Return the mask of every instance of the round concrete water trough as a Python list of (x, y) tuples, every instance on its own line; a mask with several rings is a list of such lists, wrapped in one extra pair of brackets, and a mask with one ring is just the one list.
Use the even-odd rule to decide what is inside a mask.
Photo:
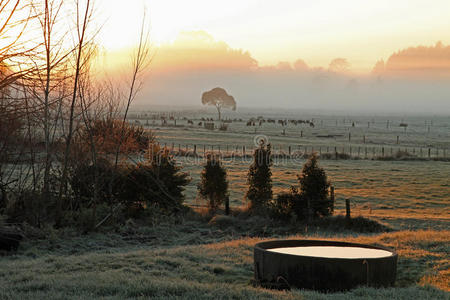
[(264, 287), (281, 289), (294, 287), (304, 289), (312, 289), (322, 291), (341, 291), (351, 289), (360, 286), (385, 287), (391, 286), (395, 283), (398, 256), (395, 251), (385, 248), (361, 244), (331, 241), (311, 240), (275, 240), (256, 244), (254, 250), (254, 270), (255, 280)]

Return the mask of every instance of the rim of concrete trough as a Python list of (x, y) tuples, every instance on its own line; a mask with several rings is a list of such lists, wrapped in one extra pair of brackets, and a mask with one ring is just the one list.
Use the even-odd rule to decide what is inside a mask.
[[(254, 273), (256, 283), (268, 288), (287, 289), (294, 287), (304, 289), (311, 289), (326, 292), (349, 290), (358, 286), (387, 287), (394, 285), (396, 276), (398, 255), (395, 250), (390, 248), (365, 244), (336, 241), (318, 240), (272, 240), (256, 244), (254, 248)], [(389, 251), (392, 255), (383, 257), (371, 258), (334, 258), (297, 255), (268, 251), (273, 248), (296, 247), (304, 246), (324, 246), (357, 247)]]

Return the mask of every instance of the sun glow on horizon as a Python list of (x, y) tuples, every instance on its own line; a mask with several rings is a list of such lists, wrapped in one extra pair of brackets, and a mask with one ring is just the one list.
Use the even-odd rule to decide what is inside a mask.
[(394, 52), (407, 47), (421, 45), (434, 45), (438, 40), (450, 45), (450, 1), (435, 1), (432, 6), (426, 1), (416, 0), (408, 1), (402, 0), (394, 2), (385, 0), (363, 4), (356, 0), (340, 1), (318, 1), (314, 3), (299, 1), (240, 1), (232, 0), (223, 2), (197, 0), (186, 1), (138, 0), (125, 5), (119, 0), (100, 0), (96, 5), (106, 20), (102, 30), (100, 40), (107, 50), (116, 51), (132, 46), (137, 39), (144, 8), (146, 7), (151, 25), (151, 39), (154, 46), (173, 43), (182, 31), (205, 31), (219, 41), (224, 41), (232, 48), (247, 51), (257, 60), (260, 66), (278, 64), (281, 60), (293, 63), (298, 59), (304, 60), (308, 65), (318, 67), (327, 67), (330, 61), (338, 56), (349, 60), (354, 71), (369, 71), (379, 59), (386, 59)]

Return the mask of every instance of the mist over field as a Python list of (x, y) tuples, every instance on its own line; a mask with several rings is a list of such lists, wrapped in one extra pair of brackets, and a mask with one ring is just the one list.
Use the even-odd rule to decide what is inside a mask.
[(438, 43), (429, 47), (421, 46), (408, 48), (394, 53), (384, 61), (374, 62), (374, 68), (366, 72), (356, 72), (352, 70), (351, 60), (344, 58), (336, 58), (331, 60), (329, 65), (324, 67), (309, 66), (302, 58), (294, 62), (281, 62), (273, 66), (260, 66), (250, 53), (230, 48), (226, 43), (217, 41), (211, 36), (202, 31), (182, 33), (174, 43), (162, 45), (156, 49), (149, 77), (136, 104), (141, 105), (173, 105), (184, 106), (199, 105), (201, 93), (217, 86), (223, 87), (237, 99), (238, 107), (274, 107), (294, 109), (320, 109), (359, 112), (373, 112), (436, 114), (450, 114), (450, 47)]

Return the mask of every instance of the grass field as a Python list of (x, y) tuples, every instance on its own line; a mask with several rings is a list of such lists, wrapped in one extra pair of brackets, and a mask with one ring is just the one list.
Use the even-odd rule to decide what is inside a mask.
[[(378, 221), (393, 229), (393, 232), (365, 234), (342, 229), (276, 228), (257, 218), (244, 219), (234, 218), (231, 223), (219, 224), (192, 216), (182, 220), (170, 220), (160, 225), (152, 227), (130, 223), (112, 233), (108, 231), (81, 236), (75, 232), (55, 232), (49, 229), (44, 240), (32, 239), (25, 242), (17, 254), (0, 258), (0, 299), (89, 299), (93, 298), (116, 299), (132, 298), (249, 299), (368, 299), (450, 299), (450, 274), (449, 187), (450, 164), (438, 162), (329, 161), (322, 161), (322, 165), (335, 185), (337, 196), (337, 214), (343, 214), (343, 198), (352, 198), (352, 216), (362, 215)], [(262, 240), (275, 238), (305, 238), (343, 240), (395, 248), (399, 255), (398, 270), (396, 286), (388, 289), (377, 289), (362, 287), (345, 293), (325, 294), (302, 290), (280, 291), (268, 290), (253, 286), (253, 245)], [(233, 206), (241, 206), (245, 186), (246, 165), (234, 163), (227, 166), (232, 189)], [(279, 191), (296, 182), (295, 176), (301, 165), (274, 167), (274, 181), (275, 191)], [(195, 203), (195, 179), (186, 191), (188, 203)], [(194, 179), (201, 168), (196, 164), (185, 164), (185, 170), (190, 172)]]
[[(199, 148), (213, 146), (217, 149), (220, 145), (223, 151), (228, 144), (230, 150), (236, 147), (240, 150), (244, 145), (250, 150), (254, 145), (254, 136), (259, 135), (265, 135), (277, 151), (280, 147), (286, 151), (289, 144), (293, 149), (306, 146), (314, 146), (317, 151), (320, 146), (324, 150), (328, 147), (345, 147), (347, 152), (352, 145), (354, 151), (359, 147), (386, 147), (386, 151), (409, 148), (416, 148), (418, 155), (421, 148), (433, 148), (431, 155), (435, 156), (435, 149), (439, 149), (442, 156), (444, 148), (448, 157), (450, 157), (450, 120), (448, 116), (381, 116), (317, 114), (307, 113), (300, 111), (288, 111), (266, 110), (260, 112), (248, 109), (235, 112), (226, 112), (222, 118), (242, 120), (228, 124), (228, 131), (208, 130), (198, 125), (202, 118), (209, 118), (216, 119), (217, 115), (211, 109), (197, 111), (147, 112), (143, 111), (130, 113), (130, 121), (136, 121), (155, 132), (160, 142), (177, 147), (197, 144)], [(247, 120), (262, 116), (265, 120), (312, 120), (316, 126), (311, 127), (307, 124), (300, 124), (296, 125), (289, 123), (285, 126), (275, 123), (255, 123), (255, 126), (246, 126)], [(221, 125), (219, 121), (214, 121), (216, 129)], [(409, 124), (407, 128), (399, 127), (401, 123)], [(161, 120), (161, 116), (166, 118), (166, 125)], [(169, 120), (169, 116), (173, 117), (177, 120)], [(189, 124), (187, 120), (191, 120), (194, 124)]]
[[(398, 271), (396, 287), (387, 289), (377, 289), (362, 287), (345, 293), (327, 294), (299, 290), (283, 291), (268, 290), (252, 286), (253, 266), (253, 246), (263, 238), (234, 238), (217, 234), (220, 229), (190, 222), (181, 225), (161, 226), (149, 229), (140, 228), (132, 234), (123, 232), (112, 234), (95, 234), (28, 243), (18, 254), (0, 259), (0, 299), (86, 299), (97, 298), (112, 299), (141, 298), (240, 299), (274, 298), (279, 299), (365, 299), (369, 298), (386, 299), (448, 299), (450, 288), (450, 262), (448, 256), (450, 241), (450, 231), (421, 230), (417, 231), (403, 231), (367, 236), (334, 236), (332, 240), (342, 240), (394, 247), (399, 254)], [(328, 234), (290, 236), (287, 238), (320, 238), (331, 239)]]
[[(422, 228), (441, 229), (450, 228), (450, 162), (393, 162), (357, 160), (350, 160), (328, 161), (324, 160), (320, 162), (336, 189), (336, 213), (341, 213), (345, 207), (345, 198), (351, 199), (353, 214), (374, 218), (387, 223), (397, 229), (418, 229)], [(246, 177), (249, 163), (231, 162), (225, 162), (228, 172), (228, 178), (232, 187), (230, 197), (232, 206), (243, 206), (243, 197), (247, 188)], [(303, 161), (295, 162), (289, 160), (273, 167), (273, 176), (274, 194), (288, 189), (292, 185), (298, 184), (296, 175), (300, 172)], [(186, 190), (187, 202), (199, 205), (203, 203), (198, 200), (193, 200), (196, 196), (196, 188), (201, 170), (201, 165), (196, 163), (185, 163), (185, 170), (189, 172), (193, 179)]]
[[(273, 223), (261, 217), (245, 217), (245, 214), (211, 220), (205, 215), (191, 213), (181, 219), (168, 218), (158, 225), (130, 222), (123, 226), (83, 235), (72, 230), (58, 231), (47, 228), (30, 235), (35, 237), (26, 240), (15, 254), (0, 257), (0, 299), (142, 299), (151, 298), (170, 299), (177, 298), (202, 299), (450, 299), (450, 162), (439, 161), (388, 161), (361, 159), (357, 160), (320, 160), (321, 164), (336, 189), (336, 215), (343, 215), (345, 198), (351, 199), (352, 217), (362, 216), (381, 223), (376, 232), (339, 227), (339, 216), (314, 225)], [(339, 240), (391, 247), (399, 254), (397, 281), (395, 287), (384, 289), (362, 287), (343, 293), (325, 294), (301, 290), (280, 291), (264, 289), (253, 285), (253, 246), (259, 241), (279, 238), (324, 239)], [(303, 128), (304, 137), (300, 137), (300, 128), (288, 127), (285, 135), (281, 135), (281, 127), (263, 125), (264, 133), (274, 145), (300, 145), (331, 147), (363, 146), (361, 136), (366, 135), (370, 145), (380, 147), (432, 147), (442, 149), (450, 147), (449, 132), (445, 118), (435, 119), (430, 133), (426, 129), (432, 123), (423, 118), (408, 119), (409, 125), (407, 133), (397, 128), (400, 119), (390, 121), (397, 126), (386, 132), (386, 118), (348, 117), (335, 128), (336, 117), (316, 118), (317, 128)], [(246, 128), (245, 123), (233, 124), (228, 132), (211, 131), (186, 125), (183, 120), (174, 127), (149, 126), (155, 130), (161, 143), (218, 146), (245, 145), (252, 149), (255, 128)], [(237, 211), (247, 205), (242, 199), (247, 188), (246, 175), (250, 161), (239, 157), (232, 160), (224, 160), (230, 184), (231, 207)], [(304, 159), (275, 160), (273, 168), (274, 195), (297, 183), (296, 175), (304, 163)], [(177, 160), (192, 179), (185, 192), (187, 205), (200, 206), (204, 204), (196, 198), (196, 189), (203, 161), (179, 156)], [(332, 139), (316, 137), (323, 132), (341, 135)], [(347, 139), (348, 131), (356, 140), (349, 144)], [(401, 145), (396, 145), (395, 138), (401, 134)], [(355, 129), (349, 125), (352, 118), (356, 123)]]

